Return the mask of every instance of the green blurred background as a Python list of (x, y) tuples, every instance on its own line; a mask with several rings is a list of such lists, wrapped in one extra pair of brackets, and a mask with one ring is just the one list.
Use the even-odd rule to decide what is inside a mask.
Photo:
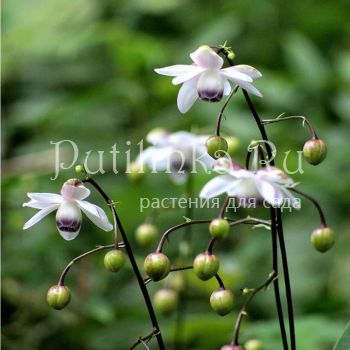
[[(3, 5), (3, 85), (2, 284), (2, 346), (7, 350), (64, 349), (85, 349), (92, 350), (127, 349), (139, 336), (148, 334), (151, 328), (142, 298), (129, 266), (115, 276), (103, 268), (103, 254), (98, 254), (75, 265), (66, 280), (74, 296), (69, 306), (60, 312), (49, 309), (45, 300), (47, 288), (56, 283), (63, 268), (73, 257), (100, 244), (109, 244), (113, 238), (84, 219), (82, 233), (72, 242), (63, 241), (56, 232), (53, 214), (24, 233), (21, 226), (35, 211), (21, 208), (28, 192), (58, 192), (63, 181), (75, 175), (73, 169), (62, 172), (56, 181), (49, 180), (54, 173), (54, 148), (49, 141), (72, 140), (79, 146), (79, 162), (83, 161), (87, 150), (105, 150), (105, 175), (95, 177), (118, 203), (118, 209), (136, 252), (140, 264), (151, 249), (142, 249), (136, 246), (133, 231), (151, 212), (139, 213), (139, 197), (178, 197), (185, 191), (182, 186), (173, 187), (167, 175), (148, 176), (141, 184), (130, 184), (123, 173), (125, 154), (118, 158), (119, 175), (112, 174), (112, 160), (108, 153), (114, 143), (122, 151), (127, 149), (126, 141), (131, 140), (132, 157), (137, 154), (137, 143), (154, 127), (212, 133), (219, 104), (198, 103), (183, 117), (176, 108), (177, 87), (172, 86), (168, 78), (155, 75), (153, 68), (178, 63), (189, 63), (188, 54), (203, 44), (222, 44), (226, 39), (237, 55), (237, 62), (250, 64), (262, 71), (264, 77), (255, 83), (264, 95), (263, 99), (253, 98), (263, 117), (274, 117), (282, 113), (308, 116), (330, 148), (327, 159), (316, 168), (304, 163), (305, 174), (293, 176), (301, 188), (320, 200), (330, 225), (337, 233), (337, 245), (325, 255), (313, 251), (308, 236), (319, 224), (317, 211), (305, 201), (300, 212), (284, 213), (286, 243), (289, 256), (299, 350), (330, 350), (349, 319), (350, 293), (349, 150), (350, 98), (349, 1), (274, 1), (242, 0), (231, 1), (139, 0), (118, 1), (68, 0), (4, 0)], [(187, 312), (179, 349), (217, 349), (229, 340), (236, 315), (243, 300), (238, 289), (258, 285), (270, 271), (270, 235), (265, 229), (236, 228), (226, 244), (218, 245), (217, 251), (222, 261), (221, 273), (227, 285), (237, 296), (236, 311), (223, 319), (211, 312), (208, 301), (214, 282), (200, 282), (188, 271)], [(262, 339), (265, 350), (281, 349), (272, 289), (256, 297), (242, 328), (242, 341), (252, 338)], [(259, 136), (240, 93), (228, 109), (223, 127), (226, 134), (240, 137), (242, 147), (237, 154), (237, 160), (244, 160), (244, 150), (251, 139)], [(295, 169), (295, 155), (309, 136), (299, 121), (269, 125), (268, 134), (278, 147), (277, 163), (282, 165), (284, 151), (293, 150), (287, 166)], [(181, 221), (184, 210), (161, 211), (156, 221), (161, 231)], [(208, 239), (207, 228), (199, 227), (193, 231), (192, 256), (205, 249)], [(168, 347), (172, 348), (176, 316), (166, 318), (159, 316)], [(175, 262), (182, 237), (180, 232), (165, 249)], [(210, 177), (200, 174), (195, 181), (195, 194)], [(194, 217), (214, 217), (216, 212), (195, 210)], [(231, 217), (244, 217), (248, 211), (240, 210)], [(101, 199), (93, 193), (94, 203), (104, 206)], [(71, 159), (71, 148), (66, 148), (66, 159)], [(256, 215), (267, 218), (267, 211), (259, 211)], [(160, 285), (152, 285), (150, 291), (152, 295)]]

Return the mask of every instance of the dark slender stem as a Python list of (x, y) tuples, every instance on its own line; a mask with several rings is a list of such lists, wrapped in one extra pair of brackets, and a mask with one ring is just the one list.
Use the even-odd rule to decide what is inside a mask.
[[(191, 266), (186, 266), (182, 267), (172, 268), (170, 269), (169, 273), (180, 271), (188, 270), (193, 269), (193, 268), (192, 264)], [(147, 278), (143, 280), (144, 285), (145, 284), (147, 284), (153, 281), (152, 280), (151, 278)]]
[(217, 272), (215, 275), (215, 277), (218, 283), (220, 288), (222, 289), (226, 289), (224, 284), (221, 278)]
[(224, 104), (219, 113), (217, 118), (216, 129), (216, 136), (220, 136), (221, 123), (223, 115), (223, 114), (225, 110), (228, 105), (229, 102), (233, 96), (237, 91), (239, 87), (237, 86), (235, 86), (233, 90), (232, 90), (230, 94), (227, 98)]
[(231, 197), (227, 196), (224, 201), (219, 213), (219, 218), (224, 218), (226, 210), (230, 200), (230, 198)]
[[(272, 269), (278, 273), (277, 253), (276, 244), (276, 235), (274, 230), (276, 229), (280, 246), (283, 269), (288, 271), (288, 265), (286, 253), (282, 247), (284, 247), (284, 239), (283, 235), (282, 220), (278, 225), (277, 219), (280, 215), (280, 208), (273, 209), (272, 207), (271, 212), (272, 238), (272, 243), (273, 247), (272, 251), (273, 255), (273, 265)], [(274, 163), (273, 154), (265, 128), (247, 92), (243, 88), (242, 90), (246, 102), (254, 118), (262, 138), (267, 142), (266, 149), (269, 158), (269, 162), (273, 167)], [(276, 305), (280, 327), (283, 346), (285, 350), (289, 349), (286, 337), (286, 333), (283, 316), (283, 311), (280, 296), (278, 280), (274, 280), (274, 288)], [(295, 350), (295, 346), (293, 347), (295, 343), (294, 324), (294, 320), (293, 313), (288, 312), (289, 328), (290, 328), (291, 350)], [(292, 301), (290, 289), (290, 283), (286, 281), (286, 276), (284, 276), (288, 310), (292, 309)], [(234, 66), (234, 62), (229, 58), (227, 52), (224, 50), (220, 50), (225, 56), (231, 67)]]
[(234, 345), (239, 345), (239, 341), (238, 340), (240, 328), (242, 321), (243, 317), (247, 315), (247, 309), (249, 305), (253, 299), (256, 294), (263, 289), (266, 289), (277, 277), (277, 275), (275, 271), (274, 271), (270, 273), (268, 278), (259, 286), (251, 290), (249, 296), (244, 303), (238, 315), (234, 330), (233, 336), (231, 344)]
[[(109, 244), (111, 245), (101, 246), (91, 250), (84, 253), (79, 256), (75, 257), (74, 259), (70, 261), (63, 271), (59, 279), (58, 285), (62, 286), (64, 285), (64, 281), (66, 276), (73, 264), (84, 258), (102, 250), (103, 250), (116, 247), (115, 246), (115, 244)], [(124, 245), (123, 243), (119, 243), (118, 245), (119, 249), (120, 247), (124, 247)]]
[(327, 227), (326, 219), (322, 209), (318, 201), (309, 195), (301, 191), (294, 188), (291, 188), (290, 190), (296, 193), (301, 195), (307, 199), (312, 202), (317, 209), (320, 217), (321, 227)]
[(216, 241), (216, 238), (213, 237), (210, 241), (207, 248), (207, 252), (210, 254), (212, 254), (213, 248)]
[[(169, 228), (162, 236), (159, 242), (158, 246), (156, 250), (157, 253), (161, 252), (166, 239), (173, 232), (181, 228), (185, 227), (189, 225), (200, 224), (210, 223), (213, 219), (207, 219), (203, 220), (195, 220), (187, 221)], [(231, 226), (237, 225), (240, 224), (256, 224), (260, 223), (270, 225), (270, 221), (263, 220), (255, 218), (249, 217), (250, 216), (247, 217), (242, 219), (236, 220), (227, 219), (227, 221), (229, 221)]]
[(264, 125), (278, 122), (289, 120), (302, 119), (307, 125), (311, 134), (313, 140), (314, 139), (318, 139), (316, 132), (310, 121), (304, 116), (287, 116), (285, 117), (281, 117), (279, 118), (262, 120), (262, 122)]
[(109, 206), (115, 219), (121, 235), (125, 244), (125, 248), (137, 280), (145, 302), (153, 328), (158, 331), (155, 335), (157, 340), (159, 349), (161, 350), (165, 350), (165, 346), (162, 337), (159, 326), (152, 304), (146, 285), (144, 283), (142, 276), (140, 272), (135, 258), (131, 247), (129, 243), (128, 239), (113, 203), (113, 202), (104, 191), (96, 182), (95, 180), (88, 176), (84, 181), (89, 183), (95, 187), (95, 188), (100, 194), (104, 199)]

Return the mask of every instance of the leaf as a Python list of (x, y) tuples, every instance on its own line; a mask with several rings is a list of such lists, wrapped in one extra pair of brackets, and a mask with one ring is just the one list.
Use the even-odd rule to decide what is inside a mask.
[(334, 350), (346, 350), (350, 349), (350, 322), (349, 322), (346, 327), (344, 332), (340, 339), (338, 340), (333, 349)]

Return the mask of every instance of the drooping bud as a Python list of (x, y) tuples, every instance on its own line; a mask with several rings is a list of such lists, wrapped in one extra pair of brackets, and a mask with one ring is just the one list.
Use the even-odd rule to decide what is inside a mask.
[(319, 139), (313, 139), (315, 140), (310, 140), (305, 143), (303, 149), (303, 154), (308, 163), (312, 164), (313, 165), (317, 165), (322, 162), (325, 158), (327, 154), (327, 146), (325, 142), (323, 140)]
[(157, 291), (153, 299), (154, 306), (157, 311), (164, 315), (168, 315), (176, 309), (178, 302), (178, 296), (177, 292), (171, 289), (165, 288)]
[(210, 299), (210, 304), (213, 310), (217, 312), (218, 314), (222, 316), (226, 315), (232, 311), (234, 303), (234, 297), (233, 293), (229, 290), (221, 288), (212, 293)]
[(220, 265), (218, 257), (208, 252), (206, 252), (198, 255), (197, 256), (194, 260), (193, 265), (193, 270), (198, 277), (202, 280), (204, 281), (208, 280), (214, 276), (218, 272), (219, 266)]
[(47, 295), (47, 301), (49, 305), (53, 308), (57, 310), (63, 309), (70, 302), (71, 296), (70, 292), (68, 288), (68, 287), (61, 285), (54, 285), (48, 290)]
[(217, 102), (221, 100), (223, 96), (224, 90), (224, 79), (221, 75), (214, 71), (208, 70), (201, 74), (198, 80), (197, 87), (199, 98), (205, 101), (213, 102)]
[(170, 262), (168, 258), (165, 254), (161, 253), (150, 253), (146, 258), (144, 262), (144, 268), (147, 275), (154, 281), (158, 281), (163, 279), (169, 274), (170, 270)]
[(107, 269), (112, 272), (118, 272), (124, 265), (126, 261), (126, 259), (125, 255), (123, 251), (119, 249), (115, 249), (106, 253), (104, 257), (104, 264)]
[(84, 166), (82, 165), (77, 165), (75, 168), (75, 172), (77, 173), (81, 173), (84, 172)]
[(327, 251), (332, 248), (335, 242), (335, 235), (333, 230), (329, 227), (324, 227), (314, 230), (311, 236), (311, 242), (315, 249), (322, 253)]
[(139, 245), (142, 246), (148, 247), (148, 246), (152, 245), (158, 234), (158, 230), (156, 226), (152, 224), (145, 223), (141, 225), (136, 229), (135, 236), (136, 240)]
[(244, 344), (246, 350), (262, 350), (262, 342), (260, 340), (256, 339), (251, 339), (246, 342), (245, 345)]
[(209, 230), (212, 237), (219, 239), (225, 239), (228, 235), (230, 228), (230, 226), (227, 220), (219, 218), (213, 220), (212, 221), (209, 226)]
[(226, 139), (220, 136), (212, 136), (207, 139), (207, 140), (205, 144), (208, 153), (212, 158), (217, 159), (221, 157), (225, 156), (226, 153), (228, 149), (228, 145)]
[(71, 201), (64, 201), (59, 207), (56, 214), (56, 225), (59, 232), (62, 237), (66, 240), (72, 240), (78, 236), (81, 227), (82, 217), (81, 210), (75, 202)]

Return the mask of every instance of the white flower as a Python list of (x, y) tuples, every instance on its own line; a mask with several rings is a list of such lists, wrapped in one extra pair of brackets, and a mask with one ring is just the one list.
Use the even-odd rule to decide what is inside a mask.
[(194, 103), (198, 97), (203, 100), (213, 102), (220, 101), (223, 95), (229, 95), (231, 91), (230, 81), (239, 86), (246, 91), (258, 96), (262, 97), (261, 93), (251, 84), (253, 80), (262, 76), (260, 72), (251, 66), (247, 65), (238, 65), (222, 69), (224, 61), (219, 55), (208, 46), (201, 46), (194, 52), (189, 55), (194, 63), (191, 65), (174, 65), (154, 70), (159, 74), (176, 77), (171, 81), (175, 85), (183, 83), (178, 93), (177, 104), (181, 113), (186, 113)]
[(48, 193), (28, 193), (27, 195), (31, 200), (22, 206), (40, 209), (40, 211), (24, 224), (23, 229), (27, 229), (41, 220), (50, 213), (57, 209), (56, 218), (56, 226), (61, 236), (66, 240), (72, 240), (78, 235), (81, 227), (82, 216), (81, 209), (93, 223), (105, 231), (109, 231), (113, 229), (105, 213), (100, 207), (83, 200), (90, 195), (90, 190), (85, 187), (80, 180), (72, 179), (64, 183), (61, 190), (61, 195)]
[(231, 197), (235, 197), (245, 199), (253, 198), (258, 201), (263, 200), (272, 205), (277, 207), (282, 205), (287, 198), (292, 206), (295, 207), (296, 199), (288, 189), (288, 188), (294, 184), (293, 180), (288, 177), (284, 172), (274, 167), (269, 167), (261, 169), (257, 171), (251, 171), (244, 169), (233, 169), (232, 167), (222, 166), (222, 163), (214, 167), (214, 170), (224, 174), (216, 177), (209, 181), (203, 188), (200, 193), (200, 198), (211, 198), (224, 193)]
[(214, 161), (207, 153), (205, 145), (208, 136), (199, 136), (186, 131), (181, 131), (170, 134), (161, 129), (156, 129), (147, 135), (147, 141), (153, 145), (147, 148), (137, 156), (136, 162), (140, 164), (147, 165), (153, 172), (164, 171), (169, 174), (174, 182), (178, 184), (182, 184), (186, 181), (189, 171), (197, 172), (197, 166), (205, 169), (212, 168)]

